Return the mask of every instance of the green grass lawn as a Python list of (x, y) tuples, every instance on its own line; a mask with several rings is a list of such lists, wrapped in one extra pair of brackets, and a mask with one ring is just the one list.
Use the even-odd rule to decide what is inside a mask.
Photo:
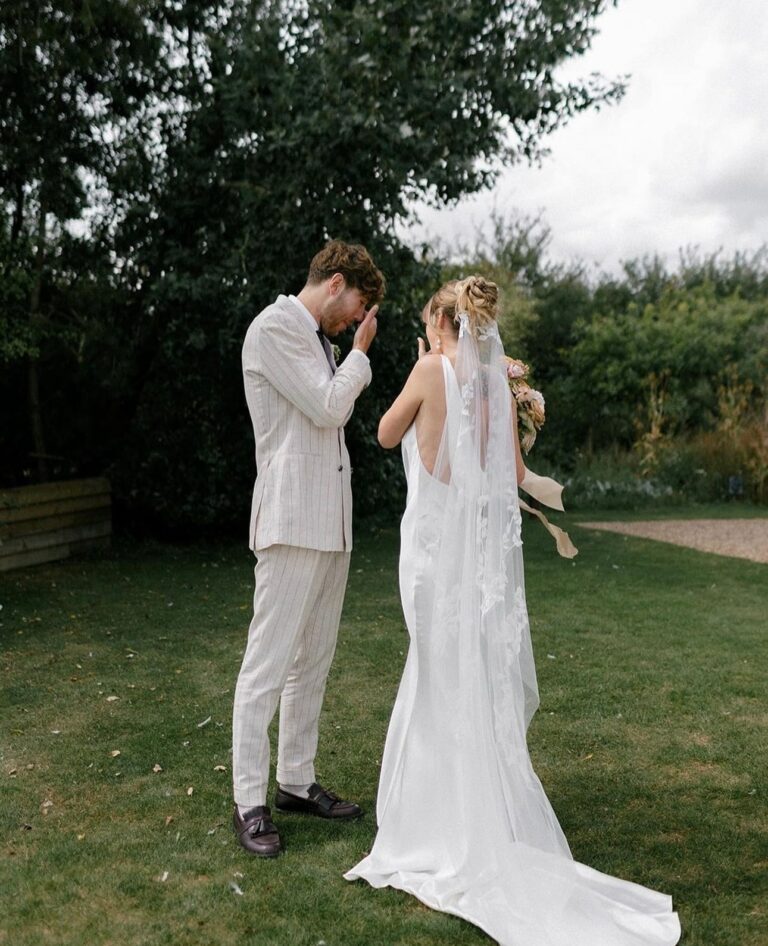
[[(122, 544), (110, 555), (27, 570), (0, 577), (3, 687), (0, 699), (0, 942), (21, 946), (112, 944), (250, 946), (478, 946), (490, 940), (469, 924), (427, 909), (403, 893), (344, 882), (340, 875), (368, 849), (376, 826), (372, 815), (383, 741), (407, 645), (396, 585), (397, 532), (358, 536), (336, 658), (323, 711), (318, 777), (338, 792), (360, 801), (368, 813), (358, 824), (333, 824), (293, 815), (278, 818), (287, 852), (275, 862), (250, 859), (238, 846), (231, 831), (230, 726), (232, 694), (250, 616), (253, 559), (239, 544), (189, 548)], [(670, 893), (681, 916), (686, 946), (766, 946), (768, 942), (768, 566), (714, 556), (649, 541), (571, 528), (581, 554), (573, 563), (558, 558), (540, 526), (525, 523), (527, 585), (542, 702), (528, 739), (535, 765), (579, 861)], [(719, 515), (714, 507), (699, 507), (697, 515)], [(608, 518), (603, 512), (567, 519)]]

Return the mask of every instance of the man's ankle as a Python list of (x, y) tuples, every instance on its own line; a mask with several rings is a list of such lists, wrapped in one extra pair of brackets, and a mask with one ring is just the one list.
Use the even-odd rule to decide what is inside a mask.
[(243, 805), (237, 804), (237, 808), (240, 818), (244, 818), (246, 814), (255, 808), (261, 806), (266, 805), (266, 800), (255, 805)]
[(284, 784), (280, 783), (279, 787), (282, 791), (300, 798), (308, 798), (309, 796), (308, 791), (312, 783), (299, 785), (294, 785)]

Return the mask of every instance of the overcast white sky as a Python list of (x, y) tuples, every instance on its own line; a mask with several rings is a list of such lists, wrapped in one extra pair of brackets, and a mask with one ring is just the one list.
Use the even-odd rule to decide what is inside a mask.
[(697, 244), (705, 251), (751, 250), (768, 241), (768, 0), (622, 0), (599, 19), (600, 32), (586, 56), (567, 66), (564, 77), (598, 71), (608, 76), (631, 73), (628, 90), (620, 105), (582, 114), (549, 138), (550, 155), (538, 169), (522, 166), (505, 169), (493, 191), (442, 211), (420, 208), (421, 225), (412, 228), (410, 238), (438, 237), (449, 244), (482, 224), (494, 206), (500, 212), (542, 213), (553, 234), (550, 256), (556, 259), (580, 258), (603, 269), (616, 270), (620, 260), (658, 251), (673, 261), (680, 247)]

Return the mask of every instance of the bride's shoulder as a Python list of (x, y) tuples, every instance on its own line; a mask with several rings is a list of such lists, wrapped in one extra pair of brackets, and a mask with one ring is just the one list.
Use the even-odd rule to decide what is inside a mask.
[(411, 372), (411, 380), (421, 385), (430, 385), (442, 372), (442, 358), (439, 354), (432, 352), (427, 352), (416, 361)]
[(414, 370), (418, 370), (422, 373), (433, 373), (442, 371), (442, 355), (436, 352), (430, 351), (419, 358), (414, 367)]

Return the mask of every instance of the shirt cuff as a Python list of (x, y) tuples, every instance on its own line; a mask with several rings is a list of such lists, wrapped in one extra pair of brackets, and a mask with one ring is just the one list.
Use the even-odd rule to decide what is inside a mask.
[(348, 354), (347, 358), (354, 357), (358, 357), (363, 359), (365, 364), (368, 365), (370, 362), (368, 356), (362, 350), (353, 348)]
[(364, 386), (368, 387), (372, 379), (372, 374), (370, 366), (370, 361), (367, 354), (358, 349), (353, 348), (349, 353), (344, 361), (348, 361), (354, 358), (358, 363), (363, 372), (365, 382)]

